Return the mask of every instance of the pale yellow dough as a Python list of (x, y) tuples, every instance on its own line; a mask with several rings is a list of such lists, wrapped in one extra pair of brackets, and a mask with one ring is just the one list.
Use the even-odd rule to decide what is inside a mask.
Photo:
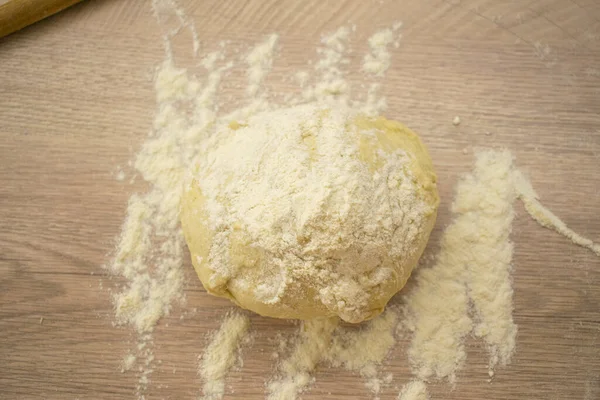
[[(265, 270), (264, 252), (259, 248), (250, 245), (251, 239), (241, 223), (230, 227), (229, 248), (230, 262), (249, 285), (240, 285), (231, 277), (218, 274), (208, 260), (215, 233), (210, 227), (206, 198), (201, 189), (201, 185), (194, 179), (184, 193), (181, 204), (181, 222), (194, 267), (206, 290), (213, 295), (228, 298), (241, 307), (265, 316), (280, 318), (306, 319), (338, 315), (346, 321), (355, 322), (371, 318), (382, 312), (390, 298), (404, 286), (423, 251), (435, 222), (439, 200), (436, 184), (436, 177), (430, 157), (424, 145), (416, 134), (401, 124), (381, 117), (374, 118), (359, 116), (348, 122), (348, 126), (354, 126), (358, 141), (358, 158), (366, 164), (372, 173), (376, 173), (384, 165), (380, 154), (403, 150), (408, 156), (408, 163), (418, 198), (429, 207), (420, 224), (418, 237), (411, 244), (411, 250), (405, 254), (387, 260), (393, 273), (390, 279), (367, 290), (368, 296), (367, 303), (359, 306), (351, 313), (321, 301), (318, 295), (321, 288), (318, 276), (295, 274), (289, 281), (281, 299), (275, 302), (266, 302), (256, 296), (256, 289), (273, 271)], [(305, 140), (308, 146), (315, 146), (310, 131)], [(244, 125), (233, 124), (229, 126), (234, 131)], [(371, 133), (361, 135), (361, 131)]]

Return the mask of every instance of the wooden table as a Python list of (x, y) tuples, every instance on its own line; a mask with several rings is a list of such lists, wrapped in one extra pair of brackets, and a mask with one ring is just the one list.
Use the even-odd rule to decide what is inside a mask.
[[(151, 128), (154, 105), (151, 71), (163, 57), (161, 34), (148, 1), (100, 0), (85, 2), (0, 40), (0, 343), (0, 399), (134, 399), (136, 374), (120, 372), (119, 363), (136, 339), (129, 329), (113, 327), (110, 291), (119, 282), (107, 276), (102, 266), (109, 261), (129, 195), (145, 186), (114, 180), (119, 166), (126, 167)], [(546, 204), (579, 233), (600, 242), (600, 2), (594, 0), (485, 1), (409, 1), (323, 0), (183, 1), (181, 5), (196, 27), (200, 38), (209, 47), (221, 40), (251, 44), (271, 31), (280, 33), (282, 49), (270, 81), (275, 92), (285, 93), (290, 85), (282, 80), (314, 57), (320, 35), (350, 21), (357, 25), (353, 57), (358, 62), (366, 49), (365, 40), (373, 31), (403, 20), (403, 38), (385, 82), (390, 117), (401, 120), (424, 136), (438, 170), (443, 205), (428, 252), (435, 252), (442, 228), (450, 222), (449, 206), (458, 174), (469, 170), (474, 147), (509, 147)], [(467, 367), (461, 371), (455, 391), (444, 383), (430, 385), (433, 399), (600, 399), (600, 258), (533, 222), (519, 204), (513, 237), (516, 249), (514, 267), (515, 319), (519, 326), (518, 347), (514, 362), (488, 383), (485, 351), (478, 342), (470, 341)], [(200, 391), (195, 362), (205, 343), (204, 335), (218, 327), (220, 318), (231, 305), (225, 300), (209, 297), (190, 273), (186, 310), (198, 309), (180, 320), (181, 309), (162, 321), (155, 334), (155, 355), (162, 360), (153, 375), (149, 398), (193, 399)], [(276, 331), (293, 332), (293, 324), (254, 316), (252, 322), (257, 334), (255, 344), (246, 354), (244, 368), (228, 378), (234, 391), (225, 398), (248, 399), (263, 398), (263, 383), (273, 369), (270, 340)], [(367, 398), (362, 381), (348, 372), (326, 368), (317, 375), (317, 383), (304, 399)], [(394, 386), (400, 386), (411, 378), (402, 341), (392, 354), (385, 369), (394, 373)], [(175, 43), (185, 59), (190, 43)], [(398, 391), (392, 387), (384, 392), (383, 399), (395, 398)], [(457, 114), (463, 122), (456, 128), (451, 122)], [(361, 78), (357, 70), (350, 77), (357, 84)]]

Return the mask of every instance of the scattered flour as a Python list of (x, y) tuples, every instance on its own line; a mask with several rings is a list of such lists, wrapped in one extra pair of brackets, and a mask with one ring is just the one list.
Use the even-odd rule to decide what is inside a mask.
[(391, 62), (391, 55), (387, 47), (394, 42), (398, 48), (400, 35), (397, 32), (402, 25), (400, 22), (394, 24), (392, 28), (387, 28), (373, 34), (368, 40), (370, 52), (364, 56), (362, 70), (368, 74), (383, 77), (384, 74), (390, 66)]
[(418, 379), (425, 381), (431, 378), (446, 379), (454, 384), (457, 371), (462, 368), (466, 359), (463, 339), (471, 332), (477, 337), (482, 338), (489, 353), (489, 376), (493, 377), (495, 365), (507, 365), (515, 351), (517, 330), (512, 318), (513, 308), (511, 278), (513, 246), (509, 239), (514, 213), (513, 204), (517, 197), (521, 199), (530, 215), (543, 226), (553, 229), (570, 239), (576, 244), (589, 249), (598, 254), (598, 245), (574, 232), (537, 201), (537, 196), (529, 183), (513, 165), (513, 156), (507, 151), (488, 151), (477, 152), (474, 171), (459, 182), (452, 208), (455, 218), (443, 234), (441, 248), (432, 267), (419, 270), (416, 277), (417, 287), (405, 297), (405, 316), (404, 325), (414, 334), (408, 352), (413, 372)]
[(309, 75), (307, 71), (300, 71), (295, 74), (294, 73), (294, 78), (298, 84), (301, 88), (304, 88), (309, 79)]
[(315, 72), (319, 75), (319, 79), (315, 85), (304, 90), (303, 95), (304, 101), (315, 101), (330, 104), (338, 104), (347, 105), (349, 101), (350, 91), (350, 86), (345, 79), (342, 67), (350, 62), (347, 56), (349, 35), (351, 34), (351, 29), (346, 26), (342, 26), (336, 32), (323, 36), (321, 41), (324, 46), (317, 49), (317, 53), (321, 56), (315, 65)]
[[(178, 212), (183, 182), (198, 147), (199, 139), (207, 132), (195, 128), (208, 126), (215, 118), (211, 108), (214, 104), (214, 94), (224, 69), (218, 69), (210, 73), (206, 83), (203, 87), (194, 79), (189, 79), (184, 69), (176, 68), (169, 58), (158, 68), (155, 79), (155, 86), (158, 108), (152, 133), (136, 157), (134, 166), (151, 188), (145, 195), (135, 194), (130, 197), (126, 216), (114, 261), (109, 267), (112, 273), (122, 276), (128, 280), (122, 291), (114, 296), (117, 321), (123, 324), (132, 324), (140, 334), (151, 332), (159, 319), (170, 312), (173, 302), (183, 302), (183, 237), (178, 222)], [(196, 107), (194, 125), (187, 119), (184, 111), (178, 109), (177, 105), (183, 101), (192, 102)]]
[(330, 347), (333, 333), (339, 324), (339, 319), (335, 318), (328, 319), (318, 319), (303, 321), (300, 325), (299, 332), (292, 346), (291, 353), (278, 365), (278, 375), (269, 382), (267, 388), (267, 400), (295, 400), (314, 380), (312, 374)]
[[(463, 178), (458, 185), (452, 210), (456, 217), (443, 234), (440, 251), (433, 266), (419, 271), (416, 278), (417, 287), (404, 298), (406, 303), (404, 324), (414, 334), (408, 352), (411, 366), (417, 378), (424, 381), (430, 378), (447, 379), (454, 384), (457, 371), (462, 368), (466, 359), (464, 339), (475, 327), (475, 334), (484, 339), (490, 353), (490, 370), (498, 363), (505, 364), (509, 362), (515, 346), (516, 327), (512, 320), (512, 292), (510, 275), (512, 256), (512, 245), (509, 238), (513, 216), (512, 204), (514, 200), (512, 156), (507, 152), (486, 151), (478, 154), (474, 171)], [(475, 326), (471, 314), (476, 319)], [(470, 304), (474, 307), (471, 313)]]
[(469, 296), (476, 319), (474, 335), (483, 339), (490, 354), (489, 368), (491, 374), (496, 364), (505, 365), (510, 362), (516, 345), (517, 328), (512, 319), (513, 303), (513, 294), (511, 274), (512, 268), (513, 245), (509, 238), (514, 217), (513, 204), (516, 195), (514, 187), (514, 170), (512, 162), (512, 155), (507, 151), (487, 151), (477, 154), (474, 173), (467, 177), (458, 185), (457, 192), (452, 211), (458, 215), (454, 223), (460, 234), (455, 236), (459, 239), (451, 245), (460, 246), (462, 240), (468, 241), (469, 254), (465, 264), (467, 273), (466, 282)]
[(227, 373), (235, 364), (237, 351), (241, 343), (248, 333), (250, 325), (249, 318), (245, 315), (234, 312), (226, 316), (218, 331), (213, 334), (210, 342), (200, 360), (198, 371), (201, 378), (204, 383), (202, 390), (203, 395), (200, 399), (207, 400), (218, 400), (222, 399), (225, 393), (225, 378)]
[(557, 62), (557, 55), (553, 52), (551, 48), (548, 44), (537, 41), (537, 42), (533, 43), (534, 51), (537, 56), (540, 60), (544, 61), (545, 66), (549, 68), (555, 66)]
[(600, 244), (595, 243), (589, 239), (584, 237), (570, 229), (566, 224), (545, 207), (538, 201), (539, 197), (527, 179), (521, 173), (517, 173), (517, 187), (518, 195), (524, 205), (526, 210), (534, 220), (535, 220), (542, 226), (553, 230), (569, 239), (575, 244), (588, 249), (598, 256), (600, 256)]
[(363, 114), (373, 116), (380, 115), (387, 107), (387, 102), (385, 97), (381, 96), (381, 83), (373, 83), (370, 84), (364, 104), (358, 106)]
[(249, 97), (253, 97), (257, 95), (262, 87), (263, 81), (272, 67), (274, 49), (278, 39), (278, 34), (271, 34), (264, 42), (254, 47), (246, 57), (245, 60), (248, 66), (247, 72), (248, 78), (248, 84), (246, 88), (246, 92)]
[[(472, 332), (483, 340), (489, 353), (489, 372), (492, 376), (495, 366), (509, 363), (514, 350), (517, 329), (512, 319), (512, 296), (511, 279), (512, 245), (509, 239), (514, 212), (512, 206), (516, 196), (522, 200), (527, 210), (536, 221), (600, 256), (600, 246), (575, 233), (540, 203), (530, 184), (513, 166), (512, 156), (506, 151), (487, 151), (478, 153), (474, 171), (460, 180), (452, 210), (455, 218), (443, 235), (440, 251), (433, 266), (417, 271), (416, 287), (404, 296), (404, 307), (401, 313), (393, 308), (359, 328), (342, 326), (337, 319), (303, 321), (297, 335), (290, 339), (281, 338), (281, 352), (291, 343), (290, 353), (278, 364), (276, 375), (268, 382), (268, 399), (295, 399), (312, 384), (318, 365), (342, 367), (362, 375), (373, 396), (377, 397), (384, 385), (391, 383), (391, 375), (381, 378), (379, 367), (394, 346), (396, 325), (400, 323), (413, 333), (407, 356), (416, 379), (406, 384), (399, 395), (400, 400), (429, 399), (425, 380), (433, 378), (455, 381), (457, 372), (466, 362), (464, 338)], [(248, 52), (242, 60), (247, 66), (247, 104), (228, 115), (219, 115), (219, 87), (224, 75), (234, 64), (225, 60), (224, 49), (206, 54), (199, 60), (206, 73), (199, 79), (174, 64), (170, 40), (185, 29), (191, 33), (195, 55), (201, 48), (194, 27), (172, 0), (153, 0), (153, 9), (162, 28), (172, 16), (179, 24), (163, 32), (167, 59), (156, 69), (155, 80), (157, 110), (152, 131), (132, 165), (150, 186), (149, 192), (131, 195), (113, 261), (108, 267), (111, 273), (124, 278), (124, 284), (114, 296), (116, 323), (131, 325), (138, 334), (138, 344), (122, 360), (122, 370), (138, 371), (137, 395), (141, 399), (150, 382), (154, 361), (152, 332), (160, 318), (170, 313), (174, 304), (183, 304), (183, 239), (178, 222), (178, 210), (183, 182), (203, 140), (211, 134), (218, 123), (251, 117), (255, 112), (278, 107), (268, 102), (264, 82), (272, 66), (278, 38), (274, 33)], [(371, 82), (364, 102), (351, 101), (351, 88), (344, 71), (349, 62), (349, 39), (356, 27), (342, 27), (322, 39), (314, 69), (316, 81), (310, 83), (312, 74), (301, 72), (294, 77), (299, 85), (300, 100), (289, 98), (290, 103), (312, 101), (319, 103), (351, 106), (372, 114), (380, 113), (386, 106), (379, 81)], [(206, 399), (219, 399), (223, 397), (225, 376), (235, 362), (237, 348), (250, 329), (247, 317), (233, 313), (226, 318), (202, 357), (199, 372), (204, 382), (203, 393)], [(391, 64), (389, 45), (398, 46), (400, 23), (371, 35), (368, 54), (364, 56), (362, 68), (366, 78), (381, 79)], [(541, 59), (548, 59), (551, 53), (547, 46), (535, 46)], [(460, 118), (455, 116), (454, 125), (460, 124)]]
[(115, 179), (118, 181), (124, 181), (126, 176), (124, 171), (122, 170), (120, 166), (117, 166), (117, 170), (116, 172)]
[(337, 329), (332, 339), (331, 345), (324, 357), (333, 368), (341, 366), (350, 371), (358, 372), (366, 381), (366, 386), (377, 400), (383, 385), (390, 383), (388, 379), (381, 377), (378, 368), (388, 355), (396, 343), (395, 333), (398, 322), (398, 314), (395, 308), (390, 307), (384, 314), (367, 323), (365, 327), (359, 328), (348, 327)]
[[(169, 314), (175, 303), (183, 304), (183, 272), (184, 240), (178, 221), (178, 210), (184, 178), (199, 147), (200, 142), (215, 118), (216, 93), (223, 73), (231, 66), (220, 67), (210, 71), (204, 84), (187, 74), (187, 70), (174, 66), (169, 42), (172, 32), (167, 34), (166, 45), (167, 59), (156, 69), (155, 86), (157, 107), (152, 132), (137, 155), (133, 165), (151, 188), (144, 194), (133, 194), (130, 198), (127, 209), (127, 216), (123, 224), (114, 259), (108, 267), (111, 273), (125, 278), (125, 283), (118, 292), (113, 295), (117, 323), (132, 325), (140, 336), (136, 356), (139, 366), (138, 397), (142, 397), (153, 371), (152, 332), (160, 318)], [(173, 9), (181, 24), (180, 28), (187, 26), (178, 9)], [(192, 119), (186, 112), (184, 104), (190, 106), (194, 111)]]
[[(390, 28), (386, 28), (377, 32), (370, 37), (368, 41), (370, 51), (363, 58), (362, 70), (370, 77), (380, 79), (384, 77), (386, 72), (391, 64), (391, 54), (387, 48), (393, 43), (395, 47), (398, 47), (401, 36), (398, 32), (402, 25), (402, 22), (397, 22)], [(387, 109), (387, 103), (384, 97), (380, 95), (381, 87), (381, 83), (377, 82), (373, 82), (369, 86), (366, 99), (363, 105), (355, 104), (364, 113), (368, 115), (378, 115)]]
[(130, 353), (123, 358), (121, 371), (122, 373), (126, 371), (128, 371), (132, 369), (136, 361), (136, 356)]
[(220, 120), (225, 121), (242, 121), (259, 112), (269, 110), (275, 106), (268, 101), (268, 91), (263, 82), (272, 68), (278, 36), (277, 34), (271, 34), (265, 39), (249, 51), (243, 60), (247, 66), (246, 73), (247, 78), (246, 95), (246, 104), (233, 110), (225, 116), (221, 116)]
[[(391, 383), (391, 375), (382, 378), (378, 369), (396, 343), (395, 333), (398, 322), (398, 313), (392, 306), (380, 316), (358, 327), (341, 326), (337, 318), (311, 320), (302, 322), (296, 336), (293, 340), (293, 347), (290, 354), (279, 363), (276, 376), (271, 379), (268, 385), (268, 400), (294, 400), (314, 382), (313, 374), (318, 366), (342, 367), (347, 370), (359, 373), (365, 380), (365, 386), (372, 393), (373, 398), (377, 399), (382, 387)], [(288, 343), (288, 339), (280, 338), (282, 349)]]
[[(172, 56), (171, 39), (185, 29), (187, 29), (191, 35), (193, 47), (193, 54), (197, 55), (200, 48), (200, 43), (194, 23), (188, 20), (183, 9), (178, 6), (176, 0), (152, 0), (152, 11), (161, 28), (167, 28), (163, 34), (163, 43), (168, 54)], [(168, 19), (174, 16), (177, 22), (173, 28), (169, 29)]]
[(421, 381), (416, 380), (410, 382), (403, 386), (401, 392), (399, 393), (398, 400), (429, 400), (429, 396), (426, 384)]

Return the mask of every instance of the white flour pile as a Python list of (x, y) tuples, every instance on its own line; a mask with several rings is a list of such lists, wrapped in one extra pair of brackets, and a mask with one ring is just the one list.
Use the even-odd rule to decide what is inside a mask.
[[(509, 151), (485, 151), (478, 154), (473, 172), (463, 177), (457, 187), (452, 209), (454, 220), (445, 230), (435, 262), (417, 272), (413, 289), (401, 297), (401, 308), (391, 307), (381, 316), (358, 327), (344, 327), (335, 319), (306, 321), (300, 324), (297, 334), (284, 340), (292, 346), (280, 355), (274, 376), (265, 378), (267, 399), (294, 399), (310, 388), (319, 366), (340, 367), (361, 375), (374, 399), (392, 382), (392, 375), (383, 373), (384, 361), (396, 343), (395, 333), (398, 325), (413, 335), (407, 352), (414, 379), (403, 386), (398, 398), (402, 400), (421, 400), (429, 398), (425, 381), (440, 379), (455, 383), (457, 373), (466, 363), (464, 340), (471, 333), (483, 340), (489, 354), (489, 372), (491, 377), (496, 366), (509, 363), (514, 352), (517, 328), (512, 319), (513, 308), (511, 279), (513, 247), (509, 237), (514, 216), (513, 203), (519, 197), (535, 220), (600, 255), (600, 246), (578, 235), (538, 202), (537, 196), (527, 181), (514, 167)], [(123, 359), (122, 371), (138, 371), (137, 397), (144, 398), (154, 368), (153, 331), (161, 317), (169, 314), (175, 305), (184, 305), (184, 241), (178, 221), (179, 204), (186, 175), (204, 140), (213, 132), (215, 126), (234, 120), (241, 121), (259, 111), (276, 109), (281, 106), (271, 103), (264, 82), (273, 64), (279, 37), (274, 33), (244, 53), (247, 82), (244, 94), (246, 103), (227, 115), (220, 115), (219, 89), (221, 82), (235, 63), (225, 57), (225, 49), (202, 55), (193, 25), (171, 1), (154, 1), (154, 8), (159, 23), (171, 19), (178, 21), (178, 27), (164, 33), (167, 58), (156, 70), (155, 83), (157, 107), (152, 132), (136, 157), (134, 167), (149, 185), (148, 193), (131, 195), (114, 259), (108, 267), (111, 273), (125, 280), (114, 296), (116, 323), (133, 326), (140, 341)], [(356, 27), (343, 27), (323, 37), (312, 74), (302, 70), (296, 74), (298, 93), (286, 96), (286, 106), (303, 102), (348, 106), (374, 115), (386, 108), (385, 98), (379, 95), (380, 84), (392, 62), (389, 46), (399, 47), (400, 23), (371, 35), (362, 65), (365, 80), (370, 86), (354, 97), (347, 79), (349, 41)], [(249, 317), (234, 313), (227, 316), (200, 358), (199, 373), (202, 382), (201, 397), (212, 400), (224, 398), (226, 373), (236, 364), (239, 347), (249, 333)], [(193, 49), (205, 71), (197, 77), (174, 65), (170, 39), (185, 29), (192, 33)]]

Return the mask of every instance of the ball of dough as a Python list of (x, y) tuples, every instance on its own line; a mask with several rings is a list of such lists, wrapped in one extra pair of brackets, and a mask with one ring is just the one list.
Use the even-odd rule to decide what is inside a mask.
[(404, 286), (423, 251), (435, 222), (439, 200), (432, 163), (425, 147), (416, 134), (399, 123), (380, 117), (368, 117), (349, 109), (341, 108), (324, 109), (314, 105), (303, 105), (258, 114), (243, 122), (235, 122), (217, 129), (215, 134), (206, 139), (181, 201), (181, 223), (196, 272), (208, 293), (230, 299), (239, 306), (269, 317), (304, 319), (337, 315), (345, 321), (356, 323), (373, 317), (382, 312), (389, 299)]

